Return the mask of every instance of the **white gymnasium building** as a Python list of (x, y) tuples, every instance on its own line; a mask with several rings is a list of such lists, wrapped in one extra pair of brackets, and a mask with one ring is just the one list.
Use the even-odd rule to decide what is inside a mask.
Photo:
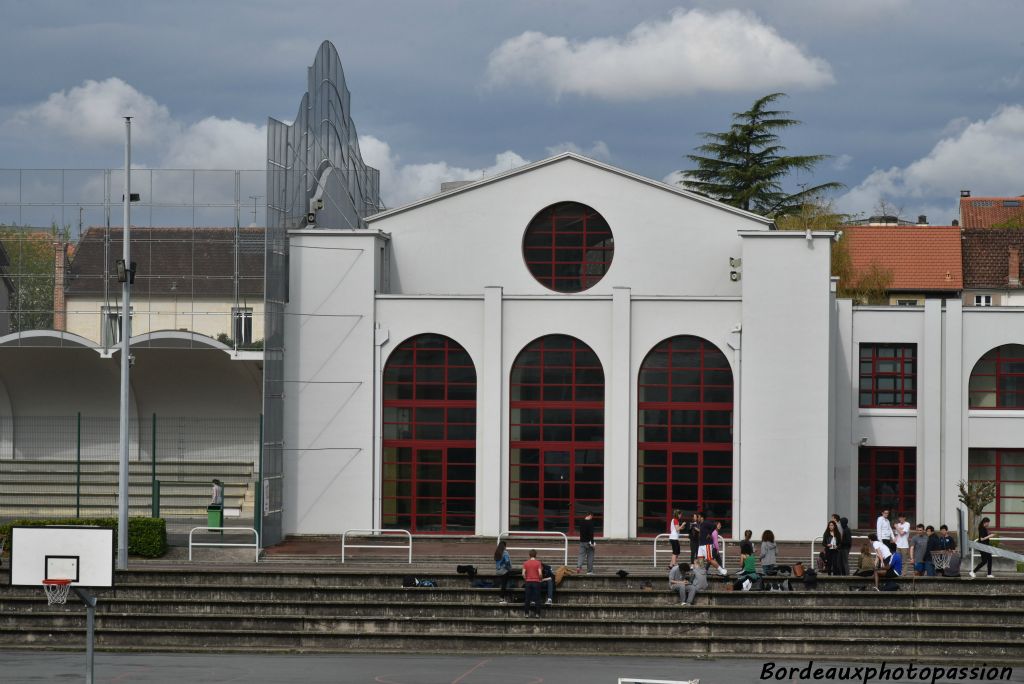
[(856, 307), (835, 298), (830, 273), (831, 232), (779, 232), (769, 220), (569, 152), (367, 218), (363, 227), (314, 226), (288, 231), (288, 298), (283, 319), (283, 460), (280, 509), (282, 534), (336, 533), (349, 528), (399, 527), (418, 533), (494, 535), (507, 529), (573, 531), (579, 516), (593, 510), (605, 537), (627, 538), (663, 532), (671, 508), (705, 509), (733, 530), (772, 528), (778, 538), (805, 539), (819, 534), (833, 511), (864, 525), (884, 506), (930, 524), (955, 524), (959, 479), (998, 480), (1001, 492), (991, 515), (997, 528), (1024, 528), (1024, 312), (1013, 307), (965, 308), (959, 300), (928, 300), (920, 307)]

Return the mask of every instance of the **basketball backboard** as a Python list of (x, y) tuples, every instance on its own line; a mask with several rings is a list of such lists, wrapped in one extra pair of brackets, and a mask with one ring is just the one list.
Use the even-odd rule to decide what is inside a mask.
[(12, 585), (37, 586), (45, 580), (71, 579), (71, 586), (102, 588), (113, 586), (114, 548), (114, 532), (113, 528), (78, 526), (16, 527), (11, 529), (11, 566), (10, 581)]

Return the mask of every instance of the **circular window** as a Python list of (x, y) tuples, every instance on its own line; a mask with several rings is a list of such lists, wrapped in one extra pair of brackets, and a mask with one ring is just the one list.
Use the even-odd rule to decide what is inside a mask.
[(549, 206), (537, 214), (528, 225), (523, 240), (524, 259), (530, 272), (542, 285), (557, 292), (572, 293), (587, 290), (601, 280), (611, 265), (614, 250), (612, 233), (605, 219), (591, 207), (575, 202), (563, 202)]

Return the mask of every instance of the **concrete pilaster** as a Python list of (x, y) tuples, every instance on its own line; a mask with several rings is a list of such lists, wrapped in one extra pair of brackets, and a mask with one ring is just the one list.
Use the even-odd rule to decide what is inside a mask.
[(631, 374), (631, 292), (629, 288), (617, 287), (613, 289), (611, 325), (612, 352), (611, 361), (606, 380), (605, 437), (604, 532), (605, 537), (627, 538), (635, 524), (635, 483), (636, 463), (631, 414), (633, 400)]
[(505, 528), (507, 520), (508, 480), (508, 452), (503, 427), (505, 423), (504, 398), (506, 394), (503, 379), (503, 291), (500, 286), (484, 287), (483, 334), (483, 359), (478, 377), (477, 427), (476, 534), (494, 536)]

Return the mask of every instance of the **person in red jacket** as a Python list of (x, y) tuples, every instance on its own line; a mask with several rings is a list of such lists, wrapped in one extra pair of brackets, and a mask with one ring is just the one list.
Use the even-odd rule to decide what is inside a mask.
[(526, 617), (540, 618), (541, 595), (542, 565), (537, 558), (537, 550), (530, 550), (528, 560), (522, 565), (522, 573), (525, 583), (525, 590), (524, 609)]

